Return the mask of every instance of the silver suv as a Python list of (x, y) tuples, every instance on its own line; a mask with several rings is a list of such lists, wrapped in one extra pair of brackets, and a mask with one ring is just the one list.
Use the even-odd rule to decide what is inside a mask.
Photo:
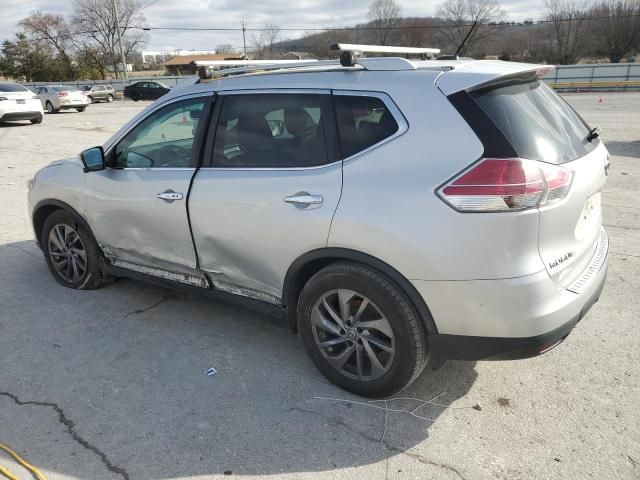
[(608, 153), (598, 136), (566, 103), (539, 79), (548, 67), (494, 61), (359, 58), (354, 65), (333, 63), (241, 74), (175, 89), (131, 120), (102, 146), (85, 150), (79, 157), (55, 162), (39, 171), (32, 181), (28, 200), (35, 234), (55, 281), (75, 289), (96, 289), (121, 276), (151, 280), (225, 298), (240, 298), (282, 310), (319, 370), (335, 384), (358, 394), (377, 398), (398, 392), (418, 377), (429, 361), (436, 369), (445, 360), (517, 359), (537, 355), (558, 346), (599, 297), (607, 271), (608, 239), (601, 225), (601, 192), (608, 172)]

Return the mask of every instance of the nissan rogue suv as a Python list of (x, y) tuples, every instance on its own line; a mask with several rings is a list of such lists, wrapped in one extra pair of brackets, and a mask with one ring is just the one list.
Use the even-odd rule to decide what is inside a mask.
[(284, 314), (319, 370), (335, 384), (363, 396), (390, 396), (414, 381), (430, 360), (436, 368), (445, 360), (517, 359), (537, 355), (559, 344), (598, 299), (606, 277), (608, 242), (601, 220), (601, 192), (608, 173), (608, 153), (598, 136), (572, 108), (540, 79), (549, 67), (496, 61), (450, 60), (415, 60), (364, 57), (347, 66), (334, 62), (248, 71), (173, 90), (132, 119), (102, 146), (85, 150), (76, 158), (57, 161), (40, 170), (30, 183), (29, 206), (36, 237), (55, 281), (74, 289), (97, 289), (117, 277), (126, 276), (276, 307)]

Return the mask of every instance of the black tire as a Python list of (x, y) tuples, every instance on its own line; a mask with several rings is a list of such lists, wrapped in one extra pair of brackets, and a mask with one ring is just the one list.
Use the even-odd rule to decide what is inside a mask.
[(107, 97), (107, 101), (108, 103), (112, 103), (114, 98), (113, 95), (109, 94)]
[[(45, 221), (42, 232), (41, 243), (46, 262), (51, 273), (56, 281), (63, 286), (74, 289), (87, 290), (97, 289), (112, 283), (113, 278), (105, 273), (103, 269), (103, 260), (98, 246), (91, 233), (69, 213), (63, 210), (54, 211)], [(80, 278), (76, 281), (70, 281), (57, 271), (53, 263), (49, 236), (54, 228), (61, 225), (69, 227), (79, 235), (83, 247), (86, 254), (86, 269)]]
[(94, 103), (94, 98), (91, 96), (87, 96), (87, 98), (90, 103)]
[(29, 121), (33, 124), (41, 124), (43, 120), (43, 116), (39, 116), (39, 117), (32, 119)]
[(79, 107), (75, 109), (79, 112), (84, 112), (86, 109), (86, 107)]
[(50, 101), (47, 101), (46, 104), (46, 109), (47, 113), (51, 114), (56, 113), (59, 111), (55, 109)]
[[(367, 397), (377, 398), (393, 395), (406, 387), (418, 377), (427, 365), (428, 353), (425, 331), (417, 313), (407, 297), (398, 286), (380, 272), (357, 264), (345, 263), (333, 264), (319, 271), (307, 282), (300, 296), (297, 309), (299, 328), (304, 346), (317, 368), (333, 383), (350, 392)], [(313, 309), (323, 297), (331, 292), (340, 289), (350, 290), (368, 298), (387, 320), (392, 329), (395, 345), (395, 351), (386, 371), (382, 376), (368, 380), (354, 378), (336, 369), (326, 358), (316, 340), (311, 319)], [(363, 349), (362, 340), (357, 340), (358, 344), (353, 347)]]
[(132, 100), (137, 102), (138, 101), (142, 98), (141, 97), (140, 93), (136, 92), (134, 92), (131, 94), (131, 98)]

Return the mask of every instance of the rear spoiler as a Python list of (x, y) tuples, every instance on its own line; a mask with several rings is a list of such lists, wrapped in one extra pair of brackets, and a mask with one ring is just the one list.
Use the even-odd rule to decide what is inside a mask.
[(442, 73), (436, 80), (436, 85), (446, 96), (461, 91), (473, 91), (510, 83), (528, 82), (544, 76), (551, 72), (555, 66), (498, 61), (473, 61), (458, 64), (451, 70)]

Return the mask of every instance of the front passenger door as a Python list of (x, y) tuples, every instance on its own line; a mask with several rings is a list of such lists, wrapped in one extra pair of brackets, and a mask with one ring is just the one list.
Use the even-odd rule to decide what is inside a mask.
[(187, 274), (171, 277), (176, 280), (194, 284), (202, 283), (196, 270), (196, 259), (189, 226), (186, 203), (191, 180), (197, 166), (211, 98), (210, 94), (174, 102), (157, 109), (128, 132), (106, 153), (110, 168), (86, 175), (87, 216), (98, 241), (107, 255), (126, 268), (151, 267), (145, 272), (163, 276), (168, 272)]

